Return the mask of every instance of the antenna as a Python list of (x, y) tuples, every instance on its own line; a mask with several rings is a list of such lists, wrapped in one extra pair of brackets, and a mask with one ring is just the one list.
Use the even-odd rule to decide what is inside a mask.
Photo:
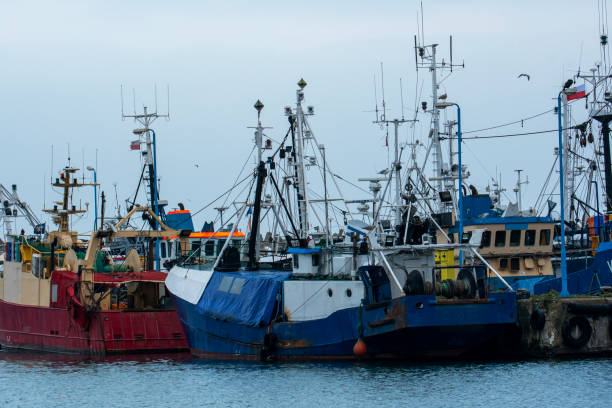
[(157, 87), (155, 82), (154, 85), (154, 92), (155, 106), (155, 110), (156, 114), (158, 112), (157, 95)]
[(383, 117), (380, 119), (384, 121), (386, 120), (386, 105), (385, 101), (384, 82), (384, 73), (383, 64), (381, 61), (380, 65), (381, 71), (381, 81), (382, 101), (383, 113)]
[(418, 65), (417, 48), (417, 35), (414, 35), (414, 46), (415, 64), (415, 69), (418, 73)]
[(421, 41), (425, 44), (424, 34), (424, 30), (423, 15), (424, 15), (423, 10), (423, 4), (421, 0), (420, 4), (421, 12)]
[(124, 120), (124, 108), (123, 91), (123, 86), (121, 83), (120, 87), (121, 99), (121, 110), (122, 120)]
[(131, 89), (133, 90), (133, 114), (136, 115), (136, 111), (135, 94), (135, 88)]
[(170, 119), (169, 106), (170, 108), (170, 95), (169, 84), (167, 84), (167, 115), (166, 120), (169, 121)]
[(452, 43), (452, 35), (450, 35), (450, 70), (452, 73), (453, 65), (453, 60)]
[(402, 120), (404, 120), (404, 108), (403, 93), (402, 80), (403, 79), (399, 78), (400, 86), (401, 108), (401, 112)]
[(377, 90), (375, 74), (374, 74), (373, 78), (374, 86), (375, 105), (375, 109), (376, 119), (377, 123), (379, 120), (378, 112), (377, 95)]

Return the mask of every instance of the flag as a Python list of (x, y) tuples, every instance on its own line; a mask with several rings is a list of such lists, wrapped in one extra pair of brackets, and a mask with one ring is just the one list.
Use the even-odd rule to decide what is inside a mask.
[(140, 150), (140, 142), (139, 140), (135, 140), (131, 142), (130, 146), (130, 150)]
[(586, 96), (585, 91), (585, 84), (578, 86), (575, 88), (576, 92), (570, 95), (567, 95), (567, 101), (569, 101), (583, 98)]

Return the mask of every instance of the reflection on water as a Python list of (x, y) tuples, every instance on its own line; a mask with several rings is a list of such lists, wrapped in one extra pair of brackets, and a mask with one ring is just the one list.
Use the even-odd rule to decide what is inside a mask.
[(431, 363), (351, 362), (270, 363), (199, 360), (183, 354), (113, 356), (102, 359), (92, 359), (76, 356), (0, 351), (0, 407), (69, 407), (74, 406), (137, 407), (141, 406), (162, 407), (192, 406), (307, 407), (317, 406), (350, 407), (475, 407), (550, 406), (611, 407), (612, 359), (559, 360)]

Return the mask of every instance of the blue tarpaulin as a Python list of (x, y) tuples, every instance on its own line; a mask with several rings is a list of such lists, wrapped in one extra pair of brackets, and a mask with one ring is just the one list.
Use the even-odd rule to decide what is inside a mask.
[(283, 281), (287, 279), (291, 274), (290, 272), (268, 272), (259, 271), (255, 272), (218, 272), (214, 273), (196, 307), (197, 311), (202, 314), (206, 314), (218, 319), (230, 321), (255, 327), (268, 324), (272, 318), (275, 302)]
[[(592, 263), (586, 268), (580, 271), (572, 272), (567, 275), (567, 286), (568, 290), (571, 295), (582, 294), (594, 294), (601, 291), (600, 286), (612, 286), (612, 242), (605, 242), (600, 244), (594, 259)], [(562, 284), (560, 277), (555, 279), (548, 279), (535, 284), (533, 293), (537, 295), (547, 293), (552, 289), (560, 293)]]

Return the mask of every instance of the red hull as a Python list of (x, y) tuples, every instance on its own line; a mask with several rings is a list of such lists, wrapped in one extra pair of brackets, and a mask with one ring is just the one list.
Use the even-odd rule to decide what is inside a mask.
[(4, 347), (8, 347), (75, 354), (100, 355), (116, 353), (128, 353), (182, 351), (189, 349), (184, 333), (175, 310), (135, 311), (108, 310), (92, 312), (87, 316), (88, 324), (86, 329), (73, 318), (70, 309), (58, 307), (45, 307), (21, 305), (0, 300), (0, 344)]

